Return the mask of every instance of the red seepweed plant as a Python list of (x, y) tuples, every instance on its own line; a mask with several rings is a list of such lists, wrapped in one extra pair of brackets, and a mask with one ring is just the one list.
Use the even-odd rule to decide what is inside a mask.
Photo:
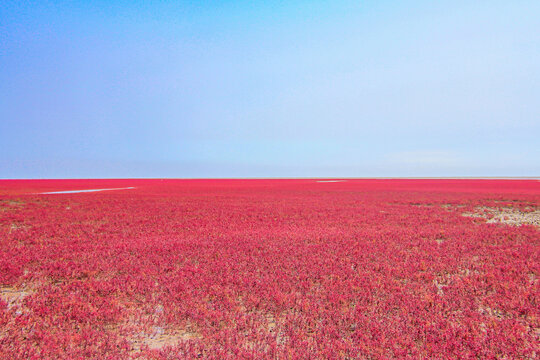
[[(533, 180), (375, 180), (347, 179), (338, 183), (312, 180), (124, 180), (70, 180), (0, 181), (0, 358), (5, 359), (195, 359), (444, 359), (537, 358), (540, 339), (538, 283), (540, 246), (539, 230), (534, 220), (539, 208), (540, 182)], [(45, 192), (85, 189), (134, 188), (87, 193), (41, 194)]]

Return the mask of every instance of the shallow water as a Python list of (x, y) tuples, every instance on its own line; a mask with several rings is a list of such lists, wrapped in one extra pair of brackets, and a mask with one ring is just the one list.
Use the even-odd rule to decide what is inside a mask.
[(95, 189), (75, 190), (61, 191), (45, 192), (39, 194), (58, 194), (77, 193), (96, 192), (103, 191), (120, 190), (133, 189), (136, 187), (127, 187), (123, 188), (117, 188), (99, 189)]
[(346, 180), (320, 180), (316, 182), (322, 183), (337, 182), (346, 182)]

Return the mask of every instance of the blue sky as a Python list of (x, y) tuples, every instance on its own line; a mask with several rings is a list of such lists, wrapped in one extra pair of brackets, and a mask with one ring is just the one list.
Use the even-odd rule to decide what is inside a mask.
[(155, 177), (318, 177), (427, 176), (540, 176), (540, 1), (219, 1), (215, 2), (71, 1), (4, 1), (0, 3), (0, 178)]

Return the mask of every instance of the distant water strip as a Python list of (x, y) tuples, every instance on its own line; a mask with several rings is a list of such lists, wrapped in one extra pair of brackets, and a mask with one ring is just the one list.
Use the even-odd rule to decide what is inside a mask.
[(124, 188), (117, 188), (97, 189), (93, 189), (79, 190), (59, 191), (48, 192), (38, 193), (41, 194), (60, 194), (77, 193), (96, 192), (103, 191), (122, 190), (131, 189), (135, 189), (135, 187), (126, 187)]
[(319, 180), (316, 182), (320, 183), (324, 183), (339, 182), (345, 182), (348, 180)]

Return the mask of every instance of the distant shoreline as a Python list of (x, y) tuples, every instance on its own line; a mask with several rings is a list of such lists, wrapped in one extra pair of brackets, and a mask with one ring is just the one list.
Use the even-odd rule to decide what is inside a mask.
[(165, 177), (161, 178), (157, 177), (135, 177), (131, 178), (113, 177), (79, 178), (0, 178), (0, 181), (15, 180), (92, 180), (387, 180), (397, 180), (401, 179), (406, 180), (540, 180), (540, 176), (531, 176), (515, 177), (511, 176), (505, 177), (469, 177), (463, 176), (465, 177)]

